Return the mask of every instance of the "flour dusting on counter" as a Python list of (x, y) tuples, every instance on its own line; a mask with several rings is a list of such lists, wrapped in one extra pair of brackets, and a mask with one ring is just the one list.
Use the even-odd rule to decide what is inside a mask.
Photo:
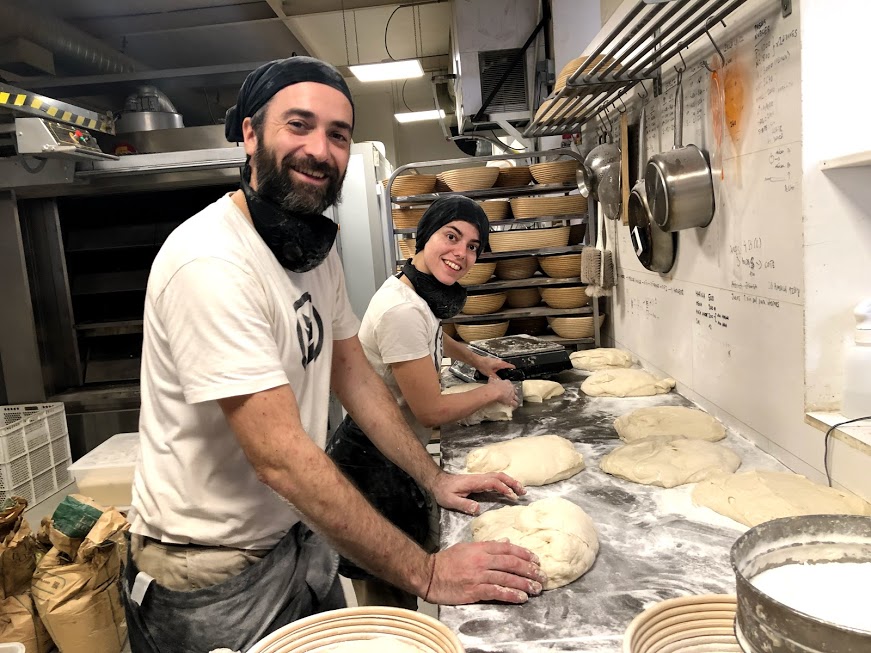
[[(689, 498), (690, 484), (669, 490), (636, 484), (606, 474), (597, 467), (600, 459), (620, 444), (612, 422), (623, 413), (649, 405), (694, 405), (676, 393), (642, 398), (592, 398), (578, 391), (585, 374), (572, 370), (553, 378), (565, 386), (565, 395), (539, 404), (526, 404), (514, 412), (514, 420), (466, 427), (443, 426), (441, 443), (443, 466), (450, 471), (462, 471), (466, 454), (473, 448), (518, 437), (551, 433), (567, 438), (584, 457), (587, 468), (571, 478), (545, 486), (527, 488), (527, 494), (515, 502), (495, 496), (479, 497), (482, 511), (507, 505), (524, 504), (556, 495), (576, 503), (590, 515), (598, 531), (600, 550), (593, 567), (581, 578), (561, 588), (547, 591), (523, 605), (482, 604), (440, 608), (440, 619), (459, 636), (468, 652), (537, 653), (541, 651), (581, 651), (595, 653), (616, 653), (621, 650), (623, 633), (631, 620), (642, 610), (661, 600), (691, 594), (734, 593), (734, 577), (729, 561), (729, 549), (745, 527), (704, 508), (693, 506)], [(732, 432), (722, 442), (741, 456), (745, 468), (783, 469), (781, 464)], [(442, 510), (441, 539), (442, 548), (461, 541), (471, 541), (470, 516)]]

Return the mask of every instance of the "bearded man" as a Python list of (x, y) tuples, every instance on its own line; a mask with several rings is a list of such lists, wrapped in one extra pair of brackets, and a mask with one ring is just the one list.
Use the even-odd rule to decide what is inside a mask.
[(122, 584), (132, 652), (203, 652), (222, 647), (244, 651), (263, 636), (298, 618), (346, 604), (337, 578), (338, 552), (385, 581), (434, 603), (465, 603), (483, 600), (523, 602), (545, 582), (533, 554), (506, 542), (466, 543), (430, 555), (379, 515), (324, 454), (330, 389), (377, 446), (445, 508), (477, 512), (469, 493), (492, 490), (509, 496), (524, 493), (521, 485), (503, 474), (453, 475), (441, 471), (410, 430), (389, 390), (368, 363), (356, 335), (359, 324), (348, 302), (342, 267), (334, 245), (337, 227), (321, 213), (338, 200), (350, 153), (355, 111), (350, 91), (336, 68), (306, 56), (268, 63), (249, 74), (225, 120), (226, 139), (243, 143), (248, 156), (239, 190), (221, 198), (174, 230), (153, 262), (146, 295), (141, 382), (140, 454), (134, 482), (130, 548)]

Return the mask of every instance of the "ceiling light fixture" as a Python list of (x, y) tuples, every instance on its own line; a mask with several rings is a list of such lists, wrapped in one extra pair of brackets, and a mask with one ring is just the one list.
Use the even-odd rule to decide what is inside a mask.
[(353, 65), (348, 67), (360, 82), (371, 82), (397, 80), (414, 78), (423, 76), (424, 72), (419, 60), (415, 59), (388, 61), (373, 64)]
[(403, 123), (414, 122), (428, 120), (434, 120), (445, 117), (445, 112), (440, 109), (434, 109), (432, 110), (419, 111), (400, 113), (395, 113), (394, 116), (398, 122)]

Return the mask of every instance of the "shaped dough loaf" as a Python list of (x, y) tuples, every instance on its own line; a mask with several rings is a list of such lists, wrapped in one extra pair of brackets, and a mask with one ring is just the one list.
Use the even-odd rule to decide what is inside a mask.
[(557, 435), (544, 435), (518, 438), (474, 449), (466, 456), (466, 472), (473, 473), (504, 472), (525, 485), (540, 486), (566, 479), (576, 474), (585, 468), (583, 456), (575, 450), (570, 441)]
[(593, 371), (610, 368), (628, 368), (633, 366), (635, 362), (634, 357), (628, 352), (620, 349), (612, 348), (596, 348), (594, 349), (577, 351), (569, 355), (573, 366), (573, 367), (580, 370)]
[(659, 379), (645, 370), (637, 369), (607, 369), (594, 372), (582, 383), (581, 390), (586, 394), (592, 396), (631, 397), (648, 396), (667, 393), (677, 384), (672, 378)]
[(563, 586), (577, 579), (591, 568), (598, 552), (599, 544), (596, 530), (592, 520), (579, 506), (560, 497), (553, 497), (533, 502), (527, 506), (513, 506), (489, 511), (471, 521), (471, 525), (474, 541), (481, 541), (507, 538), (511, 543), (528, 549), (538, 556), (541, 569), (549, 578), (543, 589), (548, 590)]
[(698, 482), (720, 474), (732, 473), (741, 465), (741, 459), (733, 451), (723, 446), (700, 440), (671, 437), (654, 437), (619, 447), (601, 459), (599, 466), (604, 472), (641, 484), (669, 488), (688, 483)]
[[(493, 402), (479, 409), (467, 417), (457, 420), (458, 424), (467, 426), (474, 425), (487, 421), (508, 421), (512, 419), (513, 415), (513, 408), (499, 402)], [(466, 392), (485, 385), (477, 383), (464, 383), (443, 390), (442, 394), (445, 395)]]
[(534, 403), (540, 403), (544, 401), (564, 394), (565, 390), (563, 386), (556, 382), (545, 380), (524, 380), (522, 383), (523, 400)]
[(637, 409), (615, 419), (614, 426), (619, 436), (623, 441), (631, 443), (653, 436), (682, 436), (688, 439), (701, 440), (712, 442), (722, 440), (725, 436), (726, 430), (720, 422), (703, 411), (682, 406), (656, 406)]
[(856, 496), (812, 482), (802, 475), (786, 472), (762, 471), (757, 470), (738, 474), (719, 476), (700, 483), (694, 489), (692, 495), (693, 502), (697, 505), (708, 507), (725, 516), (751, 527), (763, 522), (782, 517), (822, 514), (846, 514), (871, 516), (871, 504)]

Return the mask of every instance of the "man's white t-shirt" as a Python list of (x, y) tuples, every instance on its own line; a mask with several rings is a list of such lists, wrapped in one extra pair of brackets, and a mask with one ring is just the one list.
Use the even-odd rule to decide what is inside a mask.
[(429, 357), (438, 373), (442, 357), (443, 343), (441, 324), (424, 300), (412, 288), (396, 277), (389, 277), (373, 296), (360, 325), (359, 338), (369, 362), (394, 395), (406, 420), (422, 443), (427, 444), (432, 436), (432, 429), (424, 426), (416, 419), (403, 396), (390, 367), (391, 364)]
[(133, 486), (132, 531), (167, 543), (216, 545), (250, 549), (271, 549), (301, 517), (297, 511), (258, 479), (216, 400), (247, 394), (289, 384), (298, 402), (302, 427), (321, 448), (325, 447), (333, 341), (355, 336), (360, 325), (348, 301), (341, 264), (335, 247), (321, 264), (307, 273), (293, 273), (283, 268), (228, 194), (182, 224), (171, 234), (156, 257), (149, 276), (144, 313), (144, 337), (141, 374), (140, 455)]

